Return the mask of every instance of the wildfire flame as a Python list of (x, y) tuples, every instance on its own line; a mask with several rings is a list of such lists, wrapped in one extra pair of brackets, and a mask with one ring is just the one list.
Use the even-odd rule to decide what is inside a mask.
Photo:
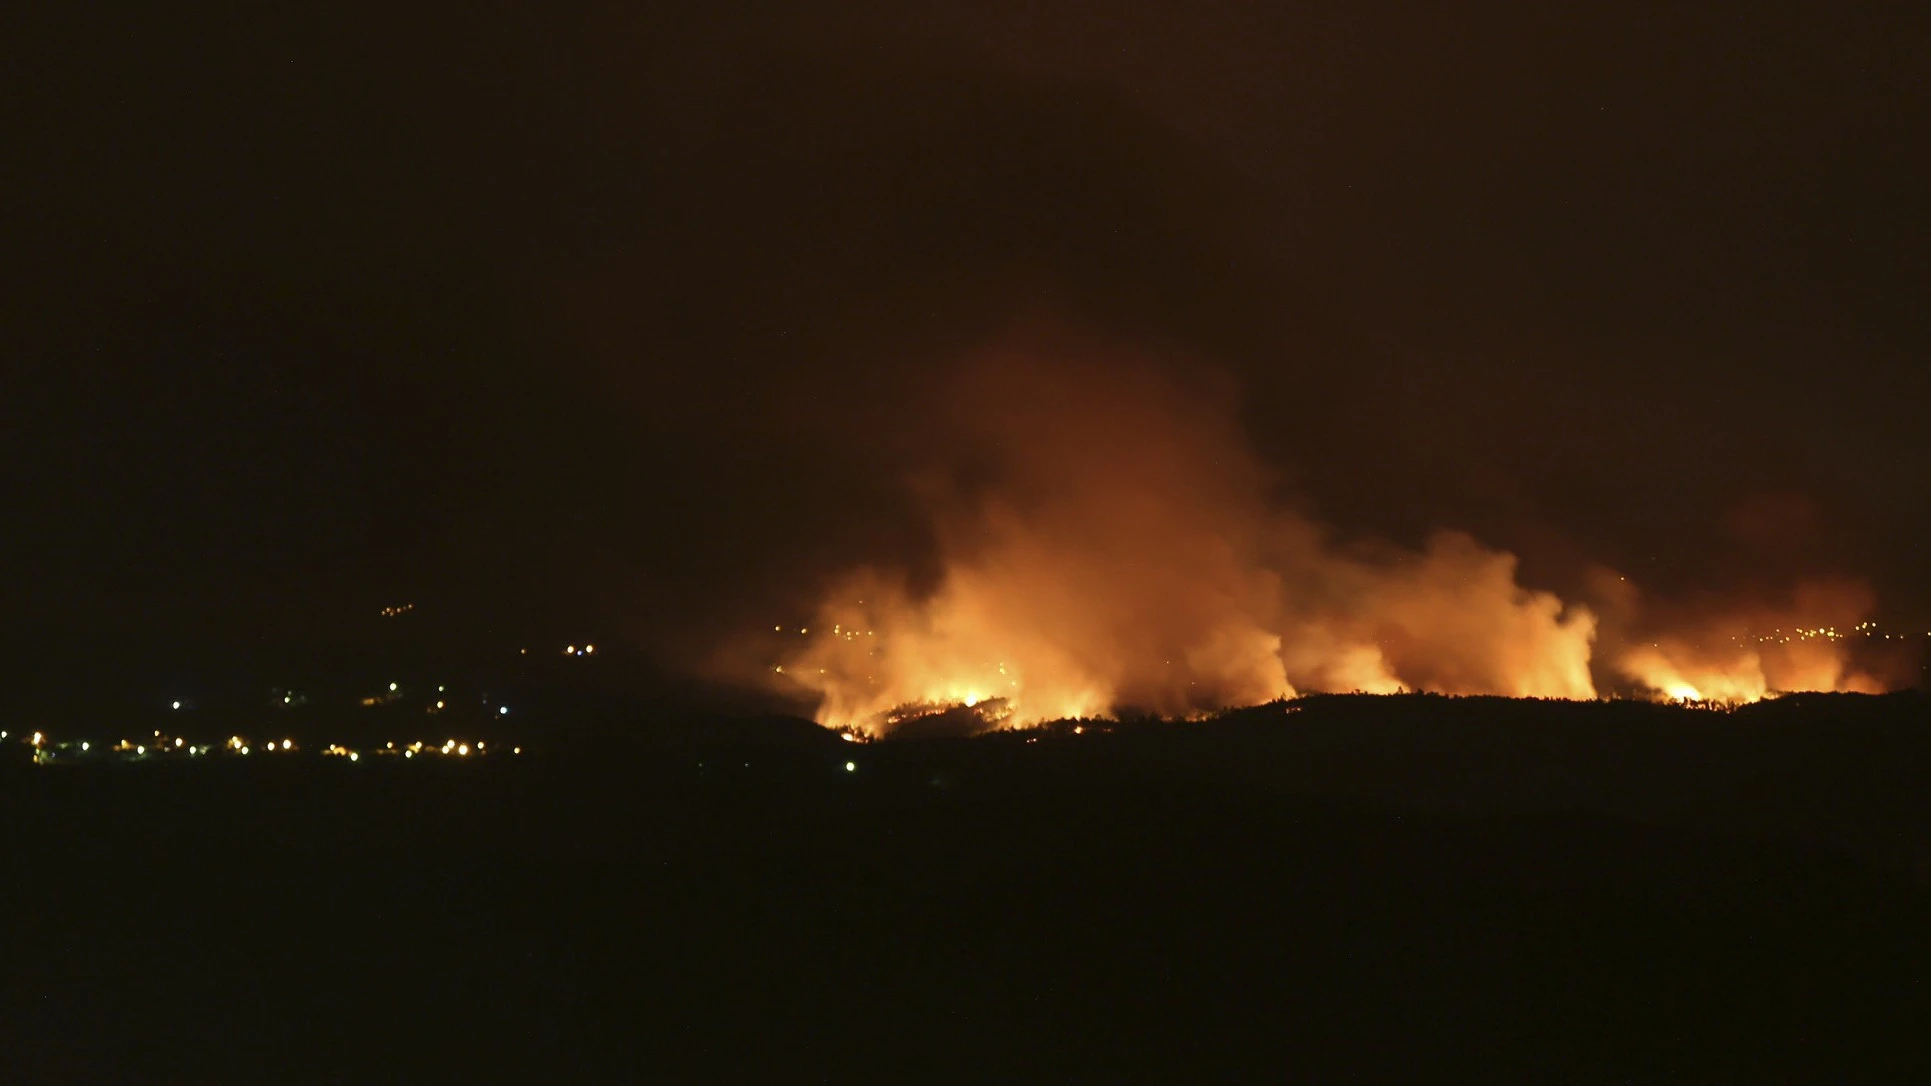
[[(1856, 665), (1854, 649), (1883, 649), (1882, 635), (1867, 617), (1875, 608), (1875, 597), (1859, 582), (1823, 579), (1801, 583), (1782, 601), (1769, 605), (1699, 606), (1649, 622), (1668, 631), (1624, 646), (1611, 654), (1610, 666), (1616, 673), (1670, 700), (1737, 703), (1754, 701), (1781, 693), (1807, 691), (1878, 693), (1886, 687), (1873, 673)], [(1629, 610), (1630, 600), (1612, 595), (1611, 610)]]
[[(1338, 540), (1313, 520), (1268, 499), (1267, 476), (1240, 441), (1226, 397), (1179, 388), (1153, 366), (1004, 355), (969, 364), (950, 399), (975, 406), (946, 417), (942, 440), (958, 459), (916, 479), (936, 542), (940, 575), (923, 589), (903, 570), (863, 567), (835, 583), (773, 674), (819, 696), (818, 721), (849, 733), (882, 734), (921, 717), (954, 711), (982, 728), (1141, 710), (1177, 717), (1316, 691), (1429, 692), (1583, 699), (1597, 697), (1600, 682), (1684, 701), (1750, 701), (1778, 691), (1880, 689), (1882, 684), (1849, 666), (1846, 645), (1822, 638), (1773, 645), (1741, 636), (1640, 638), (1645, 620), (1630, 588), (1604, 601), (1616, 619), (1613, 642), (1598, 654), (1599, 610), (1519, 583), (1515, 556), (1456, 532), (1438, 533), (1419, 550)], [(1846, 627), (1869, 614), (1869, 599), (1798, 600), (1793, 612), (1825, 610)]]

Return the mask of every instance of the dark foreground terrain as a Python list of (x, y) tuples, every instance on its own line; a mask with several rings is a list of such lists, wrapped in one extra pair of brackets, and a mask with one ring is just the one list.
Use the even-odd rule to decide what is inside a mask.
[(10, 769), (0, 779), (0, 1079), (7, 1082), (608, 1081), (666, 1082), (1325, 1081), (1922, 1081), (1931, 1068), (1931, 901), (1924, 884), (1931, 722), (1923, 698), (1798, 700), (1737, 714), (1439, 699), (1337, 699), (1252, 711), (1212, 723), (858, 745), (780, 721), (679, 731), (642, 724), (625, 742), (573, 743), (520, 759), (431, 764), (330, 759)]

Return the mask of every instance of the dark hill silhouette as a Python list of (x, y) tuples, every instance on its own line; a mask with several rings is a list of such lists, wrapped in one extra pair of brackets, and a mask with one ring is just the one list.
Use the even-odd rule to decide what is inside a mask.
[(528, 758), (405, 769), (291, 759), (263, 772), (240, 759), (170, 772), (21, 769), (0, 778), (0, 860), (9, 876), (0, 940), (6, 1080), (366, 1081), (539, 1076), (568, 1081), (1229, 1081), (1233, 1080), (1912, 1081), (1930, 1071), (1931, 896), (1908, 859), (1924, 838), (1924, 698), (1799, 698), (1728, 714), (1634, 703), (1572, 704), (1422, 697), (1303, 699), (1196, 722), (1091, 722), (977, 737), (851, 743), (797, 719), (639, 718), (617, 739), (608, 717), (558, 730), (568, 741)]

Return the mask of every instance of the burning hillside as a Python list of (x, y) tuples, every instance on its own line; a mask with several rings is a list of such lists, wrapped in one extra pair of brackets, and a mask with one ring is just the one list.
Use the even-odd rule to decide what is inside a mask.
[(1780, 690), (1880, 690), (1878, 679), (1853, 665), (1848, 641), (1820, 637), (1773, 641), (1749, 630), (1864, 628), (1875, 601), (1855, 583), (1800, 590), (1780, 610), (1716, 608), (1690, 615), (1645, 603), (1626, 579), (1610, 573), (1582, 600), (1521, 583), (1516, 557), (1457, 531), (1439, 531), (1417, 550), (1375, 540), (1348, 540), (1270, 494), (1270, 478), (1244, 445), (1226, 390), (1144, 361), (1003, 352), (981, 356), (962, 368), (947, 401), (975, 409), (936, 413), (934, 436), (947, 453), (912, 479), (936, 542), (939, 576), (924, 584), (899, 567), (860, 566), (837, 581), (772, 674), (817, 695), (821, 724), (878, 735), (955, 707), (985, 727), (1139, 711), (1176, 716), (1316, 691), (1416, 691), (1584, 699), (1611, 692), (1672, 698), (1752, 701)]

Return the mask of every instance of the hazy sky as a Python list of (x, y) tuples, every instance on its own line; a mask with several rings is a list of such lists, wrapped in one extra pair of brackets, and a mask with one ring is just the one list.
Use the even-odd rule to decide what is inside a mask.
[(137, 7), (110, 17), (50, 4), (9, 33), (5, 381), (0, 480), (6, 625), (24, 641), (50, 631), (354, 639), (380, 605), (412, 599), (427, 621), (480, 641), (587, 626), (644, 642), (723, 629), (805, 604), (840, 567), (919, 558), (931, 541), (908, 510), (906, 475), (928, 459), (926, 419), (957, 358), (1036, 324), (1083, 328), (1226, 386), (1276, 496), (1344, 532), (1415, 545), (1433, 528), (1457, 528), (1521, 555), (1524, 582), (1571, 592), (1591, 562), (1631, 572), (1662, 595), (1734, 591), (1824, 572), (1867, 577), (1886, 617), (1920, 624), (1930, 613), (1931, 456), (1925, 453), (1931, 172), (1923, 13), (1755, 3), (1646, 5), (1146, 5), (1106, 4), (771, 5), (721, 15), (706, 5), (312, 5), (200, 15)]

